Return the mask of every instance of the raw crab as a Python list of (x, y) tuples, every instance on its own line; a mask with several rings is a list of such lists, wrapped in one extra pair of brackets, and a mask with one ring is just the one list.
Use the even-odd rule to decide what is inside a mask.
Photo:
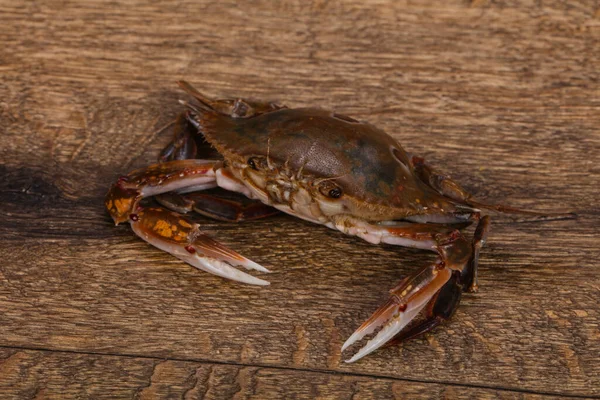
[[(397, 141), (375, 126), (338, 114), (314, 108), (292, 109), (271, 103), (242, 100), (211, 100), (184, 82), (179, 82), (180, 86), (196, 100), (192, 103), (184, 103), (187, 109), (175, 122), (175, 138), (161, 153), (160, 163), (135, 171), (118, 179), (106, 196), (105, 205), (116, 224), (128, 221), (136, 234), (153, 245), (198, 268), (223, 277), (251, 284), (265, 285), (269, 282), (235, 268), (241, 266), (250, 270), (269, 272), (266, 268), (236, 253), (203, 233), (199, 225), (181, 215), (192, 210), (221, 220), (236, 221), (265, 217), (279, 210), (292, 215), (363, 239), (373, 244), (386, 243), (429, 250), (438, 253), (437, 261), (402, 280), (390, 293), (390, 299), (352, 334), (342, 347), (342, 351), (367, 336), (372, 338), (348, 362), (356, 361), (387, 343), (398, 342), (429, 331), (451, 316), (459, 304), (462, 291), (476, 291), (478, 254), (485, 241), (490, 225), (489, 216), (480, 217), (479, 207), (508, 212), (536, 213), (480, 203), (448, 177), (437, 172), (421, 158), (408, 154)], [(260, 201), (244, 205), (205, 194), (201, 190), (220, 187)], [(142, 207), (139, 200), (154, 195), (164, 207)], [(470, 241), (459, 230), (477, 221), (474, 237)], [(404, 330), (406, 326), (426, 307), (425, 320)], [(205, 160), (209, 147), (216, 156)]]

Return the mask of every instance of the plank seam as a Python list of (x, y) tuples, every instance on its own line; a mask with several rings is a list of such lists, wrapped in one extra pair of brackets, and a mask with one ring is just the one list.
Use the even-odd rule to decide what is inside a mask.
[(402, 378), (362, 373), (339, 371), (315, 368), (299, 368), (261, 363), (253, 364), (241, 363), (226, 361), (220, 361), (197, 358), (161, 357), (145, 355), (140, 355), (128, 353), (119, 353), (83, 351), (64, 349), (50, 349), (41, 347), (15, 346), (0, 345), (0, 349), (12, 349), (28, 351), (37, 351), (51, 353), (65, 353), (87, 355), (148, 359), (163, 362), (167, 361), (186, 362), (192, 362), (216, 365), (221, 365), (243, 367), (247, 367), (268, 368), (276, 370), (306, 372), (312, 372), (335, 375), (354, 377), (373, 378), (385, 380), (426, 384), (437, 384), (447, 386), (494, 390), (527, 394), (554, 396), (560, 396), (564, 398), (583, 399), (600, 399), (600, 396), (592, 395), (576, 394), (536, 391), (527, 389), (478, 384), (465, 384), (454, 382), (439, 380), (425, 380), (410, 378)]

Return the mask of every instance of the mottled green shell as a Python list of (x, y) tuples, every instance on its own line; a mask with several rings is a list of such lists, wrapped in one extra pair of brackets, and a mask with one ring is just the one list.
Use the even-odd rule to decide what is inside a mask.
[(223, 153), (230, 153), (247, 158), (254, 156), (268, 156), (272, 162), (281, 165), (287, 162), (291, 170), (301, 170), (318, 178), (330, 178), (343, 189), (343, 193), (367, 204), (383, 205), (397, 209), (395, 215), (402, 216), (435, 212), (437, 208), (447, 207), (452, 208), (447, 199), (428, 187), (415, 176), (407, 154), (397, 141), (383, 131), (367, 123), (359, 122), (350, 118), (319, 109), (290, 109), (286, 108), (249, 118), (235, 118), (213, 113), (207, 113), (198, 118), (201, 130), (208, 141)]

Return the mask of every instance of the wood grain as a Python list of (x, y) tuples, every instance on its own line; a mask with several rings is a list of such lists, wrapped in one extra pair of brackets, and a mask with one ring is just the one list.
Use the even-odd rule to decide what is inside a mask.
[(0, 348), (0, 370), (3, 374), (0, 389), (4, 399), (42, 398), (47, 399), (82, 398), (107, 399), (121, 399), (134, 398), (142, 400), (153, 399), (258, 399), (307, 398), (324, 400), (353, 399), (410, 399), (418, 397), (464, 399), (556, 399), (557, 397), (518, 392), (423, 383), (370, 377), (243, 365), (234, 365), (149, 358)]
[[(213, 389), (236, 393), (236, 377), (243, 373), (261, 384), (237, 397), (351, 397), (356, 386), (376, 397), (410, 397), (507, 397), (536, 395), (600, 397), (600, 310), (599, 229), (600, 135), (600, 6), (597, 1), (559, 2), (376, 2), (287, 2), (215, 3), (127, 1), (117, 6), (94, 1), (0, 2), (0, 193), (0, 346), (4, 346), (3, 376), (19, 379), (23, 368), (37, 371), (30, 382), (24, 377), (17, 386), (0, 384), (0, 394), (34, 398), (36, 382), (48, 382), (48, 397), (69, 384), (68, 369), (83, 374), (67, 397), (94, 397), (109, 385), (122, 397), (131, 397), (151, 377), (154, 366), (163, 364), (164, 382), (185, 393), (199, 367), (201, 380), (218, 370)], [(237, 226), (197, 217), (211, 235), (273, 270), (268, 288), (261, 289), (228, 282), (193, 269), (136, 239), (127, 226), (113, 227), (101, 201), (110, 183), (121, 174), (152, 162), (170, 137), (158, 131), (181, 110), (176, 100), (185, 97), (173, 83), (182, 77), (216, 97), (238, 96), (277, 100), (292, 106), (320, 106), (375, 123), (400, 140), (407, 150), (423, 155), (485, 200), (541, 210), (576, 210), (578, 220), (535, 222), (494, 215), (491, 239), (482, 253), (479, 294), (467, 295), (452, 321), (425, 338), (380, 351), (356, 364), (346, 365), (339, 350), (344, 340), (378, 306), (398, 279), (432, 259), (428, 253), (389, 246), (375, 246), (287, 216)]]

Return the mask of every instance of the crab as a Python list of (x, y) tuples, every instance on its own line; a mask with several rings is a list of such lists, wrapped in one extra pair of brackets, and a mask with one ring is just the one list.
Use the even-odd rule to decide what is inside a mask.
[[(462, 293), (477, 291), (477, 269), (479, 253), (486, 240), (490, 227), (490, 216), (482, 216), (480, 209), (541, 215), (537, 212), (481, 203), (448, 176), (436, 170), (422, 158), (406, 152), (396, 140), (373, 125), (336, 113), (314, 108), (288, 108), (274, 103), (236, 99), (214, 100), (202, 94), (185, 81), (179, 81), (178, 85), (194, 99), (190, 102), (182, 102), (186, 110), (174, 121), (174, 138), (162, 152), (157, 163), (122, 176), (111, 187), (105, 199), (105, 206), (116, 224), (129, 222), (134, 232), (145, 241), (201, 270), (226, 278), (254, 285), (269, 285), (268, 281), (243, 271), (239, 267), (264, 273), (269, 272), (266, 268), (223, 245), (202, 231), (200, 225), (184, 215), (193, 210), (218, 220), (239, 221), (263, 218), (280, 211), (363, 239), (372, 244), (384, 243), (427, 250), (437, 254), (437, 260), (405, 278), (390, 291), (389, 299), (349, 337), (342, 347), (342, 352), (358, 343), (367, 342), (346, 362), (354, 362), (386, 344), (398, 343), (430, 331), (452, 316), (460, 302)], [(203, 191), (217, 187), (242, 194), (251, 199), (244, 203), (216, 197)], [(460, 230), (476, 222), (473, 238), (466, 237)], [(141, 200), (147, 197), (154, 197), (163, 207), (146, 205)], [(424, 318), (414, 319), (424, 310)]]

